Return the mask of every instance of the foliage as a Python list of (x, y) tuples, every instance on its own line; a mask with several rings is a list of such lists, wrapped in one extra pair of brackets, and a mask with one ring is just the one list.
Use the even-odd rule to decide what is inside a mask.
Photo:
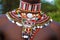
[(46, 15), (48, 15), (55, 21), (60, 22), (60, 11), (56, 11), (58, 12), (48, 12), (48, 14)]
[(46, 12), (44, 11), (49, 12), (57, 11), (58, 8), (57, 8), (56, 4), (52, 4), (48, 2), (43, 1), (42, 3), (41, 1), (42, 5), (41, 7), (42, 11)]
[[(53, 18), (52, 18), (54, 21), (60, 22), (60, 0), (55, 0), (55, 3), (57, 8), (57, 11), (55, 11), (55, 12), (52, 10), (53, 12), (48, 12), (48, 15)], [(52, 8), (51, 8), (52, 9)]]

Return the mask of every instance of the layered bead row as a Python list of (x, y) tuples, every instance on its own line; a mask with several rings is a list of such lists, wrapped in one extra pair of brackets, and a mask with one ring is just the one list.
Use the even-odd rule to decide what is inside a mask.
[(35, 11), (40, 11), (41, 7), (41, 3), (34, 4), (30, 4), (26, 2), (21, 1), (20, 4), (20, 8), (24, 10)]

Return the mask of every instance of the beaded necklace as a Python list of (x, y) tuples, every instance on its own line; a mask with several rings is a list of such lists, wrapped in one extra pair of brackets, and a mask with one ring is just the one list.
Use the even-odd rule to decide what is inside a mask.
[[(43, 28), (47, 26), (52, 22), (52, 19), (50, 19), (50, 17), (45, 14), (43, 14), (42, 16), (38, 15), (39, 13), (36, 14), (36, 15), (33, 15), (33, 13), (20, 13), (20, 10), (18, 9), (10, 12), (7, 12), (6, 15), (8, 19), (13, 23), (17, 24), (19, 26), (24, 28), (22, 28), (23, 30), (22, 30), (22, 36), (23, 38), (27, 38), (28, 40), (33, 40), (33, 38), (34, 38), (38, 31), (42, 28)], [(30, 16), (32, 16), (30, 17)], [(37, 16), (36, 16), (37, 15)], [(39, 16), (39, 17), (38, 17)], [(35, 18), (34, 17), (35, 17)], [(37, 17), (37, 18), (36, 18)]]

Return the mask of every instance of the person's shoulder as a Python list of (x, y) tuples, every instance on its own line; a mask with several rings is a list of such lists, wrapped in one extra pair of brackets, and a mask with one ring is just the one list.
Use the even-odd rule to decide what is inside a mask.
[[(58, 33), (60, 32), (59, 29), (60, 31), (60, 23), (55, 21), (53, 21), (50, 25), (51, 29)], [(60, 34), (59, 33), (59, 35), (60, 35)]]
[(0, 14), (0, 19), (4, 17), (6, 15), (4, 14)]
[(4, 19), (5, 19), (6, 15), (5, 14), (1, 14), (0, 17), (0, 21)]
[(1, 14), (0, 17), (0, 27), (2, 25), (6, 18), (6, 15), (5, 14)]
[(55, 26), (60, 27), (60, 23), (55, 21), (52, 21), (51, 25)]

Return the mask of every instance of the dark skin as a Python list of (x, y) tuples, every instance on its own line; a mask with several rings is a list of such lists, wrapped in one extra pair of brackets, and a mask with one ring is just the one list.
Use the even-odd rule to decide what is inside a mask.
[[(26, 40), (22, 38), (22, 27), (20, 27), (15, 24), (14, 24), (8, 20), (5, 14), (1, 15), (0, 16), (0, 30), (1, 32), (0, 33), (3, 35), (4, 39), (5, 40)], [(60, 24), (56, 22), (52, 21), (54, 22), (51, 23), (46, 27), (42, 29), (38, 32), (37, 31), (37, 35), (34, 35), (36, 36), (32, 39), (35, 40), (60, 40)], [(1, 37), (2, 37), (2, 36), (1, 35)]]
[(27, 2), (32, 4), (36, 3), (40, 3), (40, 0), (23, 0), (21, 1)]

